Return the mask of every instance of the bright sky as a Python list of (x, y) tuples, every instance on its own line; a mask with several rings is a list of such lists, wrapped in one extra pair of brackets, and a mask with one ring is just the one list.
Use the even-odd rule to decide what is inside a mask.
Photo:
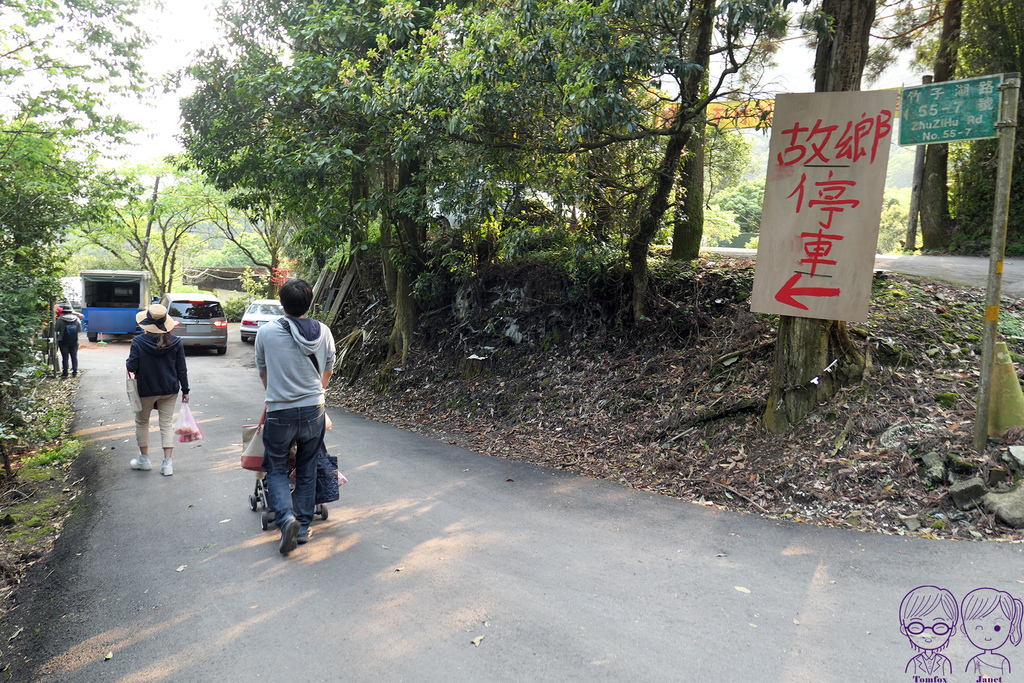
[[(152, 75), (158, 76), (188, 65), (197, 50), (215, 44), (218, 40), (211, 0), (168, 0), (164, 11), (150, 10), (139, 21), (155, 40), (154, 44), (147, 52), (145, 65)], [(180, 115), (178, 101), (180, 94), (188, 94), (187, 90), (182, 93), (168, 93), (158, 92), (146, 98), (146, 103), (133, 106), (125, 113), (146, 129), (132, 138), (136, 146), (128, 152), (134, 162), (144, 163), (183, 151), (174, 138), (179, 133)]]
[[(216, 0), (167, 0), (164, 11), (150, 10), (142, 19), (143, 25), (155, 39), (155, 45), (147, 52), (146, 67), (156, 76), (188, 65), (196, 51), (218, 42), (219, 36), (215, 26), (212, 5), (217, 4)], [(187, 90), (182, 93), (157, 93), (148, 98), (148, 106), (133, 106), (127, 113), (147, 129), (133, 137), (135, 146), (128, 152), (134, 162), (145, 163), (183, 150), (174, 138), (179, 133), (180, 115), (178, 101), (180, 94), (188, 94)], [(773, 92), (808, 92), (813, 90), (811, 71), (814, 56), (802, 40), (788, 40), (778, 58), (780, 68), (763, 82), (765, 90)], [(886, 72), (881, 81), (868, 87), (878, 89), (919, 83), (919, 77), (910, 77), (905, 64), (898, 64)]]

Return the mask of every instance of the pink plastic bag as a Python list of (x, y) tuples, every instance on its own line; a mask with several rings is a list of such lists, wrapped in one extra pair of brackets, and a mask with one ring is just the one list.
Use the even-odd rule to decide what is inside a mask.
[(186, 443), (203, 439), (203, 435), (188, 404), (183, 402), (178, 419), (174, 432), (178, 435), (178, 443)]

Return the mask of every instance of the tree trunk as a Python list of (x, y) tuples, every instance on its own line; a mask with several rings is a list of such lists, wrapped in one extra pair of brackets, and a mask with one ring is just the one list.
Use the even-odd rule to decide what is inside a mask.
[(397, 284), (397, 276), (398, 270), (392, 259), (392, 254), (395, 248), (392, 226), (390, 216), (384, 216), (381, 225), (382, 266), (385, 291), (388, 300), (393, 302), (396, 300)]
[(398, 270), (396, 279), (395, 316), (394, 324), (389, 342), (391, 356), (400, 358), (401, 363), (406, 363), (412, 346), (413, 336), (418, 319), (418, 312), (416, 303), (412, 295), (412, 277), (403, 270)]
[[(786, 316), (780, 316), (774, 364), (764, 424), (772, 433), (782, 433), (788, 430), (821, 403), (831, 398), (841, 386), (861, 381), (865, 366), (864, 356), (854, 345), (845, 322)], [(823, 0), (822, 12), (833, 18), (833, 32), (819, 40), (815, 61), (815, 92), (859, 90), (868, 48), (868, 38), (875, 11), (875, 0)]]
[[(667, 211), (681, 156), (693, 133), (692, 120), (694, 116), (692, 108), (699, 98), (700, 89), (707, 69), (691, 69), (681, 88), (679, 108), (672, 125), (673, 133), (669, 136), (665, 151), (653, 180), (654, 191), (648, 204), (627, 244), (627, 252), (631, 267), (633, 284), (633, 321), (638, 322), (643, 318), (649, 281), (648, 250)], [(709, 59), (714, 20), (714, 10), (715, 4), (713, 0), (695, 0), (691, 5), (692, 13), (700, 19), (693, 36), (693, 55), (695, 60)]]
[(819, 37), (814, 66), (815, 92), (852, 91), (860, 90), (862, 76), (868, 53), (868, 40), (876, 4), (874, 0), (822, 0), (821, 14), (832, 18), (832, 32)]
[[(426, 237), (425, 227), (417, 218), (424, 197), (418, 186), (417, 175), (420, 163), (414, 159), (400, 163), (397, 176), (397, 193), (399, 202), (405, 206), (395, 211), (396, 225), (391, 234), (395, 247), (387, 252), (391, 254), (400, 253), (400, 262), (391, 264), (395, 270), (395, 275), (392, 300), (394, 305), (395, 318), (390, 341), (390, 352), (393, 357), (400, 356), (402, 364), (406, 362), (412, 345), (413, 336), (418, 320), (418, 308), (412, 292), (412, 286), (423, 264), (421, 249)], [(412, 193), (415, 197), (411, 202), (407, 196)]]
[[(766, 427), (774, 433), (785, 433), (821, 402), (828, 399), (844, 386), (858, 381), (862, 378), (865, 366), (865, 358), (852, 342), (845, 322), (780, 316), (778, 335), (776, 346), (771, 390), (764, 418)], [(786, 377), (779, 377), (780, 368), (786, 372)]]
[[(670, 258), (677, 260), (693, 260), (698, 258), (703, 237), (705, 192), (705, 159), (706, 126), (700, 125), (694, 131), (687, 145), (687, 153), (683, 160), (679, 175), (679, 207), (673, 232), (673, 244)], [(695, 102), (706, 95), (709, 81), (708, 71), (710, 60), (710, 36), (706, 18), (713, 6), (705, 3), (698, 8), (704, 12), (704, 18), (698, 27), (694, 40), (694, 61), (702, 70), (702, 77), (686, 79), (687, 92), (681, 100)]]
[[(8, 483), (9, 482), (13, 481), (14, 474), (8, 451), (3, 441), (0, 439), (0, 459), (2, 459), (4, 470), (6, 474)], [(5, 411), (5, 396), (3, 390), (0, 388), (0, 416), (3, 416)], [(51, 312), (53, 310), (51, 306)]]
[(679, 198), (670, 259), (691, 261), (698, 258), (703, 235), (704, 213), (704, 142), (705, 134), (695, 132), (691, 139), (690, 152), (684, 157), (679, 177), (679, 186), (677, 190)]
[(271, 253), (270, 268), (270, 273), (269, 284), (267, 288), (267, 298), (275, 299), (278, 298), (279, 287), (278, 280), (278, 270), (280, 266), (280, 260), (276, 251)]
[[(627, 251), (631, 267), (633, 284), (633, 316), (636, 323), (643, 318), (649, 279), (648, 254), (649, 247), (668, 208), (668, 199), (673, 186), (680, 156), (690, 135), (692, 128), (688, 125), (684, 130), (670, 136), (664, 155), (655, 176), (653, 195), (644, 214), (639, 219), (637, 228), (628, 240)], [(685, 115), (680, 111), (680, 117)]]
[[(927, 145), (926, 150), (920, 197), (920, 226), (923, 250), (945, 250), (951, 242), (951, 224), (948, 197), (948, 144)], [(934, 72), (933, 83), (949, 81), (954, 75), (960, 32), (963, 0), (948, 0), (945, 5), (942, 28)]]

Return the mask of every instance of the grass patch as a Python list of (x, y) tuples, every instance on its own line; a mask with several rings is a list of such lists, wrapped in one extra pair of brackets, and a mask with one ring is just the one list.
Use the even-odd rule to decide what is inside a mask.
[(24, 410), (24, 419), (15, 432), (9, 452), (14, 473), (14, 477), (6, 477), (0, 468), (0, 564), (5, 570), (0, 577), (0, 622), (11, 607), (9, 597), (18, 585), (27, 568), (47, 554), (60, 534), (82, 486), (82, 481), (70, 482), (71, 466), (84, 448), (84, 443), (71, 437), (74, 416), (73, 405), (78, 382), (44, 379), (29, 398)]
[[(53, 447), (46, 448), (23, 460), (25, 469), (68, 464), (76, 459), (84, 447), (83, 443), (76, 439), (70, 439)], [(29, 473), (19, 472), (19, 476), (25, 476)]]

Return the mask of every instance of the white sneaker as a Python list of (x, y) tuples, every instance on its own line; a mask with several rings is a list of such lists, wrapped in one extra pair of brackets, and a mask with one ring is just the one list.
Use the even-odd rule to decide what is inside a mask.
[(140, 454), (138, 458), (132, 459), (130, 463), (131, 468), (135, 470), (143, 470), (147, 471), (151, 469), (151, 464), (148, 455)]
[(161, 474), (165, 476), (170, 476), (173, 474), (172, 459), (170, 458), (164, 458), (162, 462), (161, 469)]

